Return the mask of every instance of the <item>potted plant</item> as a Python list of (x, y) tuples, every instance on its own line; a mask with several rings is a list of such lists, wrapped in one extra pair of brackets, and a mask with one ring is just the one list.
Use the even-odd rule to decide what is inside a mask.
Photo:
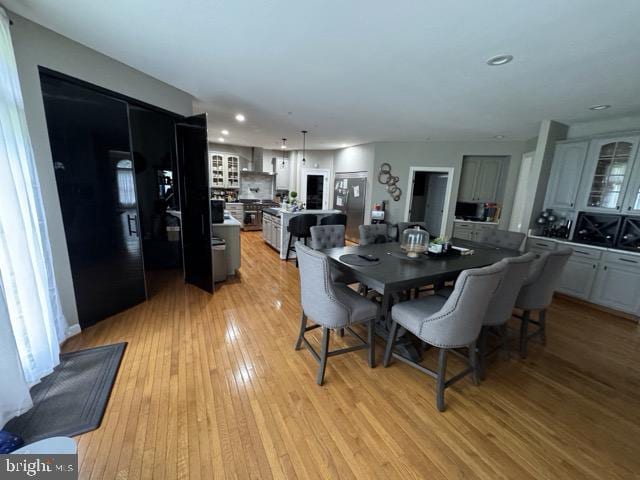
[(447, 240), (445, 237), (439, 236), (431, 242), (429, 248), (429, 252), (437, 254), (439, 254), (443, 252), (444, 246), (447, 242)]

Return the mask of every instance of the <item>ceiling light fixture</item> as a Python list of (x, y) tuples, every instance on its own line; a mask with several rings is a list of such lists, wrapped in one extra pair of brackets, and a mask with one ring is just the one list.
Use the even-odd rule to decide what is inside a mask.
[(243, 114), (239, 113), (237, 115), (236, 113), (235, 119), (239, 122), (244, 122), (246, 118), (245, 117)]
[(226, 136), (229, 135), (229, 131), (225, 129), (223, 129), (222, 131), (221, 129), (221, 134)]
[(305, 156), (306, 150), (306, 134), (309, 132), (306, 130), (302, 130), (301, 132), (303, 135), (303, 152), (302, 165), (304, 166), (306, 163), (306, 154)]
[(347, 144), (343, 143), (341, 144), (341, 148), (346, 148), (347, 146)]
[(506, 137), (503, 135), (495, 135), (494, 138), (499, 139), (503, 139)]
[(222, 137), (219, 137), (218, 140), (219, 142), (224, 143), (225, 141), (226, 140)]
[(492, 57), (488, 59), (486, 63), (490, 66), (501, 66), (511, 62), (513, 59), (513, 55), (503, 54), (501, 55), (497, 55)]
[(285, 155), (286, 143), (287, 139), (286, 138), (282, 138), (282, 142), (283, 142), (281, 147), (282, 151), (282, 166), (284, 169), (285, 165)]
[(591, 110), (598, 111), (607, 109), (611, 107), (611, 105), (603, 104), (601, 105), (595, 105), (588, 108)]

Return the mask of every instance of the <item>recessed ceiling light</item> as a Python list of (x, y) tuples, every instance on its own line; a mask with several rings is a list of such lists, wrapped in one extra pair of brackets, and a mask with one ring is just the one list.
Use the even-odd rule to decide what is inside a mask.
[(239, 122), (244, 122), (245, 120), (245, 116), (243, 114), (239, 113), (240, 114), (236, 114), (235, 119)]
[(603, 105), (596, 105), (589, 107), (590, 110), (594, 110), (596, 111), (603, 110), (607, 109), (611, 107), (611, 105), (601, 104)]
[(503, 139), (506, 137), (503, 135), (495, 135), (494, 138), (499, 139)]
[(281, 145), (280, 149), (281, 148), (282, 149), (286, 149), (287, 148), (286, 145)]
[(346, 148), (347, 146), (347, 144), (343, 143), (341, 144), (341, 148)]
[(499, 66), (504, 65), (512, 61), (513, 60), (513, 56), (511, 55), (503, 54), (501, 55), (497, 55), (488, 59), (486, 63), (490, 66)]
[(224, 143), (225, 141), (226, 140), (222, 137), (220, 137), (219, 136), (218, 141)]
[(229, 131), (225, 129), (221, 130), (222, 135), (226, 135), (225, 136), (229, 135)]

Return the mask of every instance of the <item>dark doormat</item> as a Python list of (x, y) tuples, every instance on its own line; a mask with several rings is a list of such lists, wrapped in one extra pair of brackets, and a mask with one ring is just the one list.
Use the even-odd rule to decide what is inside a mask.
[(54, 371), (30, 390), (34, 405), (27, 413), (13, 419), (5, 425), (4, 430), (22, 437), (26, 444), (53, 436), (73, 436), (93, 430), (100, 426), (126, 345), (126, 343), (119, 343), (59, 355), (61, 361)]

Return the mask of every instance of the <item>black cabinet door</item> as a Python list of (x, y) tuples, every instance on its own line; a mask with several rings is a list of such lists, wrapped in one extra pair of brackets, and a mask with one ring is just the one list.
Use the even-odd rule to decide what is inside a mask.
[(48, 130), (73, 280), (80, 325), (84, 328), (145, 300), (146, 292), (139, 224), (133, 157), (131, 153), (127, 103), (57, 77), (41, 73), (41, 83)]
[(176, 123), (176, 132), (178, 179), (182, 222), (183, 262), (186, 282), (193, 284), (206, 291), (213, 293), (214, 288), (211, 252), (211, 234), (210, 201), (208, 167), (207, 119), (205, 114), (186, 118)]

